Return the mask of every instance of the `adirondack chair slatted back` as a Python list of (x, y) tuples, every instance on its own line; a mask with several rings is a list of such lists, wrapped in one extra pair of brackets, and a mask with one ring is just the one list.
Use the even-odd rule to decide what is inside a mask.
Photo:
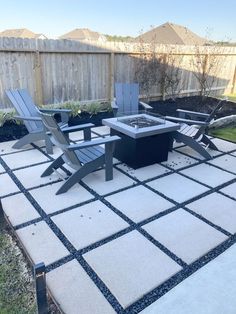
[(214, 109), (212, 111), (205, 121), (207, 124), (200, 127), (198, 131), (194, 137), (194, 138), (198, 138), (199, 135), (200, 137), (200, 135), (205, 133), (205, 131), (208, 127), (208, 123), (210, 123), (213, 118), (214, 120), (215, 113), (221, 109), (224, 104), (224, 99), (220, 99), (218, 103)]
[(63, 152), (64, 153), (63, 158), (65, 162), (73, 168), (77, 170), (81, 167), (81, 163), (76, 154), (74, 151), (69, 151), (68, 148), (69, 144), (70, 146), (70, 142), (69, 140), (64, 134), (61, 130), (53, 116), (48, 114), (42, 113), (40, 111), (40, 115), (42, 119), (43, 123), (47, 129), (51, 134), (49, 135), (52, 143), (60, 148)]
[[(28, 90), (7, 90), (6, 93), (8, 97), (18, 114), (22, 117), (39, 117), (38, 111), (33, 102), (27, 91)], [(43, 129), (43, 125), (41, 121), (34, 121), (24, 120), (24, 123), (29, 133), (37, 132)]]
[(115, 91), (116, 103), (118, 107), (118, 113), (136, 113), (138, 112), (139, 100), (139, 84), (135, 83), (130, 84), (120, 83), (115, 83)]

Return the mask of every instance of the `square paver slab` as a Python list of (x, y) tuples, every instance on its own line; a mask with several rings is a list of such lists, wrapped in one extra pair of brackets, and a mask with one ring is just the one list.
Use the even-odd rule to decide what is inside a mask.
[(91, 194), (84, 188), (78, 184), (75, 185), (65, 193), (58, 195), (55, 194), (62, 184), (62, 182), (60, 182), (41, 187), (36, 189), (30, 190), (30, 193), (46, 213), (50, 214), (59, 210), (64, 209), (73, 205), (79, 204), (83, 202), (94, 198), (92, 194)]
[(209, 163), (211, 163), (213, 165), (219, 166), (219, 167), (232, 172), (236, 174), (236, 158), (232, 156), (227, 154), (228, 155), (225, 155), (218, 157), (213, 160), (209, 161)]
[[(177, 151), (181, 152), (190, 156), (191, 157), (203, 160), (204, 159), (205, 159), (204, 157), (194, 150), (190, 148), (192, 147), (186, 146), (182, 146), (184, 147), (177, 148)], [(212, 157), (221, 154), (221, 152), (214, 150), (208, 148), (207, 151)]]
[(186, 201), (203, 193), (207, 191), (208, 189), (202, 185), (197, 183), (178, 174), (174, 173), (158, 179), (152, 181), (146, 184), (148, 185), (157, 191), (158, 191), (174, 201), (181, 203)]
[(212, 141), (217, 147), (220, 151), (224, 152), (228, 152), (236, 149), (236, 144), (235, 144), (231, 142), (227, 141), (217, 138), (213, 138)]
[(141, 181), (147, 180), (170, 172), (170, 170), (166, 168), (159, 164), (155, 164), (137, 169), (136, 170), (130, 167), (125, 164), (121, 164), (117, 166), (117, 167), (121, 169), (131, 176)]
[(168, 153), (168, 160), (164, 162), (162, 162), (162, 164), (167, 166), (175, 170), (183, 168), (190, 165), (194, 164), (198, 162), (198, 160), (192, 158), (184, 155), (175, 151)]
[(18, 170), (14, 171), (14, 173), (19, 180), (23, 185), (24, 187), (28, 189), (33, 187), (37, 187), (48, 183), (52, 183), (57, 181), (61, 179), (60, 177), (67, 178), (67, 174), (62, 170), (58, 168), (57, 172), (60, 173), (60, 176), (58, 174), (53, 172), (51, 175), (45, 177), (41, 177), (42, 174), (45, 170), (52, 163), (46, 163), (38, 165), (37, 165)]
[(187, 207), (204, 217), (208, 220), (215, 224), (232, 233), (236, 233), (236, 201), (229, 198), (218, 193), (212, 193), (194, 202), (187, 205)]
[(107, 126), (98, 126), (100, 127), (95, 127), (91, 129), (93, 131), (98, 134), (102, 136), (107, 135), (111, 134), (110, 133), (110, 128)]
[(182, 170), (180, 173), (187, 175), (187, 176), (205, 184), (206, 184), (211, 187), (216, 187), (222, 184), (235, 178), (235, 176), (234, 175), (207, 164), (201, 164), (195, 166), (188, 169)]
[(227, 239), (227, 236), (213, 228), (204, 222), (190, 214), (182, 209), (178, 210), (160, 218), (142, 227), (144, 229), (154, 238), (166, 247), (177, 256), (187, 263), (191, 263), (202, 256), (215, 247)]
[(42, 162), (49, 161), (49, 158), (48, 158), (42, 153), (38, 150), (37, 149), (33, 149), (33, 150), (22, 151), (14, 154), (11, 154), (2, 156), (2, 158), (11, 169), (16, 169), (22, 167), (28, 166), (34, 164), (40, 163)]
[(63, 313), (78, 314), (78, 310), (80, 314), (114, 314), (116, 313), (108, 302), (87, 274), (76, 260), (73, 260), (53, 270), (47, 274), (47, 285), (54, 298), (59, 305)]
[(5, 171), (4, 167), (0, 164), (0, 173), (6, 172)]
[(220, 190), (221, 192), (225, 193), (225, 194), (230, 196), (236, 199), (236, 182), (232, 184), (231, 184), (224, 188)]
[(136, 223), (155, 215), (165, 210), (174, 206), (174, 204), (168, 201), (162, 197), (151, 191), (149, 189), (142, 186), (137, 186), (110, 196), (106, 197), (106, 200)]
[(129, 186), (131, 186), (136, 183), (135, 182), (127, 176), (115, 169), (113, 169), (113, 180), (109, 181), (105, 181), (105, 172), (103, 168), (102, 170), (96, 171), (90, 174), (83, 179), (84, 182), (91, 188), (98, 193), (98, 194), (103, 195), (116, 191)]
[(70, 254), (69, 252), (62, 243), (57, 237), (54, 233), (44, 221), (42, 221), (17, 230), (16, 232), (32, 260), (34, 264), (41, 262), (43, 262), (48, 265)]
[(129, 226), (126, 222), (100, 201), (95, 201), (80, 207), (58, 215), (51, 218), (64, 234), (67, 238), (74, 246), (78, 250), (90, 245), (107, 237)]
[(0, 197), (4, 197), (2, 196), (6, 195), (20, 191), (19, 190), (19, 188), (17, 186), (7, 173), (4, 173), (0, 175)]
[(156, 287), (176, 273), (181, 270), (181, 267), (137, 231), (133, 231), (83, 255), (85, 259), (90, 265), (118, 300), (122, 306), (126, 308), (128, 306)]
[(37, 211), (36, 211), (32, 205), (24, 195), (24, 194), (20, 193), (20, 194), (13, 195), (2, 199), (2, 203), (3, 209), (6, 215), (10, 221), (13, 226), (21, 224), (26, 222), (40, 217), (40, 216)]
[(19, 140), (15, 140), (13, 141), (1, 142), (0, 145), (0, 155), (5, 154), (13, 153), (14, 152), (18, 152), (22, 150), (32, 149), (34, 147), (31, 145), (26, 145), (19, 150), (20, 149), (15, 149), (11, 147)]

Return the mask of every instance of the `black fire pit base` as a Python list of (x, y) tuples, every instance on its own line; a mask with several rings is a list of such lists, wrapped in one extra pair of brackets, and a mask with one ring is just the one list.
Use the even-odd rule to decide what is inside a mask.
[(149, 136), (136, 139), (130, 137), (118, 131), (111, 129), (111, 135), (117, 135), (122, 139), (116, 142), (114, 154), (114, 157), (125, 163), (129, 166), (135, 169), (139, 168), (160, 162), (166, 161), (168, 158), (168, 151), (171, 145), (171, 141), (170, 132)]

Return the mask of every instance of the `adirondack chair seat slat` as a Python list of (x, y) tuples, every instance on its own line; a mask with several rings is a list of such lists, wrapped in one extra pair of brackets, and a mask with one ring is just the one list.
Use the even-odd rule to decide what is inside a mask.
[[(105, 177), (106, 181), (113, 179), (113, 167), (112, 160), (115, 142), (120, 139), (118, 136), (108, 137), (100, 139), (86, 141), (82, 143), (70, 145), (70, 141), (60, 128), (53, 116), (44, 113), (40, 113), (44, 126), (48, 129), (52, 142), (62, 150), (63, 154), (51, 163), (47, 169), (43, 172), (42, 177), (49, 175), (55, 170), (63, 166), (65, 163), (75, 170), (63, 184), (56, 193), (57, 194), (66, 193), (73, 185), (77, 183), (87, 175), (99, 168), (105, 166)], [(105, 151), (100, 145), (105, 143)]]

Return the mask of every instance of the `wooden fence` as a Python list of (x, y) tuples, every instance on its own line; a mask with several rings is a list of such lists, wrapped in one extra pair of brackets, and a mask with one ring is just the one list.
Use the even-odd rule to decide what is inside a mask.
[[(45, 104), (61, 102), (68, 100), (78, 100), (82, 101), (93, 100), (111, 100), (114, 95), (114, 82), (130, 82), (134, 81), (137, 62), (145, 51), (150, 51), (150, 45), (143, 45), (141, 50), (139, 45), (134, 43), (105, 43), (89, 42), (85, 43), (67, 40), (43, 40), (12, 38), (0, 38), (0, 109), (11, 107), (4, 93), (5, 89), (27, 88), (38, 104)], [(213, 93), (217, 95), (223, 92), (236, 92), (236, 47), (220, 47), (216, 50), (212, 47), (200, 47), (199, 54), (206, 59), (214, 55), (221, 59), (221, 65), (216, 73), (214, 73), (215, 79), (212, 88)], [(155, 47), (156, 54), (162, 55), (170, 53), (182, 58), (181, 65), (181, 94), (188, 95), (199, 93), (200, 89), (198, 81), (190, 65), (196, 53), (195, 47), (189, 46), (169, 46), (159, 45)], [(164, 92), (159, 84), (151, 88), (151, 97), (162, 97)]]

